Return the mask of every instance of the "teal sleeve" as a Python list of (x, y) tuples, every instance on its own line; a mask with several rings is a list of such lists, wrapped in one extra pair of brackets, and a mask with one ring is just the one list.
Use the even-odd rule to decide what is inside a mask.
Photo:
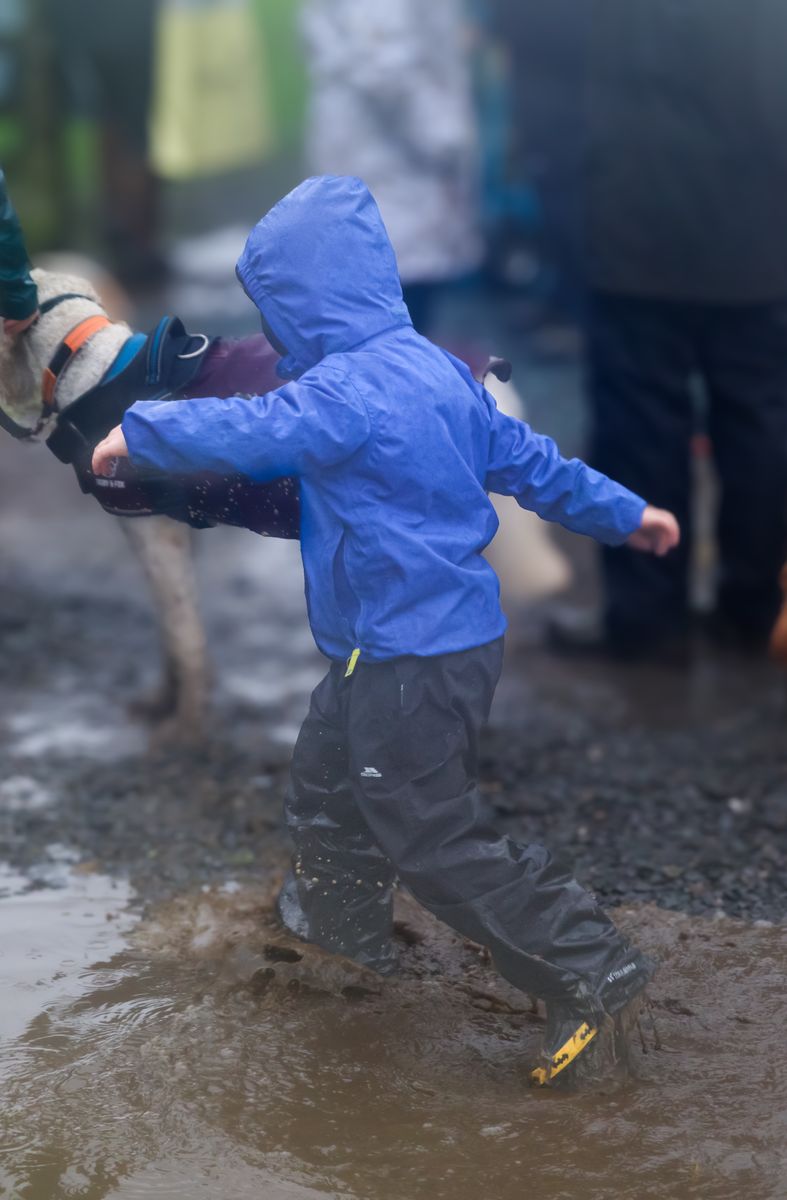
[(38, 307), (37, 288), (30, 274), (30, 265), (18, 217), (7, 194), (4, 174), (0, 169), (0, 318), (22, 320), (32, 315)]

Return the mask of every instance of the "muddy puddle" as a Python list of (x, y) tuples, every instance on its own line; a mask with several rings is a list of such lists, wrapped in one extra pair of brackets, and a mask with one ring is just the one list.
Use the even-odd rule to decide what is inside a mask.
[[(76, 855), (66, 846), (50, 845), (48, 861), (40, 866), (32, 878), (0, 862), (0, 909), (3, 931), (0, 947), (0, 993), (4, 999), (0, 1008), (0, 1046), (10, 1052), (15, 1038), (28, 1034), (31, 1023), (46, 1024), (48, 1010), (71, 1002), (93, 987), (93, 977), (103, 980), (101, 964), (94, 966), (98, 957), (110, 957), (125, 945), (124, 935), (135, 920), (128, 907), (132, 894), (127, 884), (72, 864)], [(0, 1061), (0, 1086), (13, 1074), (15, 1063), (14, 1053), (4, 1053)]]
[(0, 1196), (22, 1200), (171, 1198), (416, 1200), (541, 1197), (550, 1200), (782, 1199), (787, 1192), (787, 1082), (781, 1032), (785, 1025), (784, 975), (787, 959), (783, 929), (685, 917), (650, 906), (619, 910), (619, 921), (663, 961), (652, 995), (662, 1048), (634, 1049), (635, 1078), (615, 1081), (590, 1094), (531, 1091), (526, 1076), (537, 1055), (542, 1020), (523, 996), (498, 980), (477, 949), (440, 927), (403, 896), (398, 907), (402, 973), (386, 981), (307, 948), (300, 959), (277, 936), (270, 921), (267, 892), (230, 883), (171, 900), (135, 923), (131, 894), (120, 884), (61, 863), (59, 876), (32, 890), (9, 871), (0, 905), (5, 928), (19, 929), (19, 952), (0, 960), (13, 1010), (0, 1017), (3, 1058), (3, 1122), (0, 1137)]

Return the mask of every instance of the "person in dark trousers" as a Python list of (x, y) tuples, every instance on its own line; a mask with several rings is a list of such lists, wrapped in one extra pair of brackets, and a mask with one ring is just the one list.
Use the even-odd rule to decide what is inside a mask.
[(546, 1079), (570, 1063), (592, 1042), (606, 1015), (619, 1013), (646, 985), (652, 964), (623, 938), (592, 897), (541, 846), (520, 846), (488, 826), (482, 815), (478, 786), (478, 742), (501, 669), (505, 625), (495, 574), (481, 555), (498, 525), (487, 491), (515, 495), (521, 505), (607, 543), (664, 553), (679, 541), (676, 520), (580, 462), (562, 460), (553, 442), (501, 413), (465, 365), (415, 332), (404, 304), (394, 254), (376, 204), (360, 179), (327, 176), (307, 180), (275, 206), (251, 233), (236, 271), (276, 345), (287, 352), (277, 369), (290, 383), (253, 399), (136, 403), (95, 452), (94, 470), (108, 472), (113, 456), (129, 454), (133, 464), (170, 472), (209, 470), (266, 480), (287, 474), (300, 477), (301, 541), (310, 624), (319, 647), (332, 665), (315, 692), (294, 752), (287, 818), (295, 846), (294, 869), (280, 897), (280, 914), (292, 932), (385, 973), (396, 965), (392, 934), (392, 885), (396, 875), (425, 906), (460, 933), (490, 947), (499, 970), (515, 985), (547, 1001)]
[(65, 113), (95, 123), (98, 135), (101, 231), (115, 271), (125, 286), (140, 287), (160, 283), (167, 270), (160, 243), (160, 183), (149, 166), (149, 128), (153, 94), (156, 23), (159, 0), (135, 0), (131, 3), (109, 4), (102, 0), (44, 0), (43, 12), (57, 52), (53, 62), (54, 76)]
[(0, 168), (0, 313), (5, 333), (12, 337), (24, 331), (38, 316), (38, 299), (36, 286), (30, 274), (30, 264), (18, 218), (7, 192), (4, 173)]
[[(627, 550), (603, 553), (604, 647), (625, 654), (656, 653), (684, 641), (689, 622), (688, 575), (691, 542), (690, 445), (694, 432), (708, 432), (722, 484), (718, 526), (720, 573), (714, 630), (753, 649), (764, 645), (779, 608), (778, 575), (787, 551), (787, 218), (787, 6), (783, 0), (655, 0), (635, 4), (627, 0), (594, 0), (588, 28), (587, 256), (592, 295), (588, 327), (589, 385), (594, 427), (591, 462), (677, 515), (684, 533), (680, 549), (668, 558), (647, 561)], [(706, 413), (696, 399), (704, 391)]]
[(548, 299), (547, 319), (580, 318), (584, 308), (586, 267), (582, 231), (582, 187), (585, 147), (584, 104), (588, 27), (592, 16), (593, 0), (487, 0), (492, 33), (507, 52), (510, 95), (510, 168), (516, 180), (533, 188), (539, 201), (539, 249), (553, 278)]

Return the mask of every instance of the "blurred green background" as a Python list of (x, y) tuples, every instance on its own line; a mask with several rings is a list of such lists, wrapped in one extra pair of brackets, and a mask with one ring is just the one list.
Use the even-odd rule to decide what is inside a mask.
[[(31, 252), (62, 245), (91, 252), (101, 251), (97, 207), (100, 188), (100, 135), (96, 116), (76, 114), (64, 103), (58, 73), (63, 51), (47, 4), (55, 3), (73, 11), (74, 20), (85, 20), (84, 6), (74, 0), (0, 0), (0, 161), (7, 174)], [(299, 0), (248, 0), (261, 35), (261, 92), (271, 136), (264, 160), (213, 179), (202, 177), (166, 184), (162, 201), (164, 223), (185, 234), (220, 220), (252, 219), (298, 178), (307, 81), (298, 38)], [(107, 5), (119, 15), (123, 5), (129, 13), (132, 0)], [(220, 195), (221, 212), (215, 208)]]

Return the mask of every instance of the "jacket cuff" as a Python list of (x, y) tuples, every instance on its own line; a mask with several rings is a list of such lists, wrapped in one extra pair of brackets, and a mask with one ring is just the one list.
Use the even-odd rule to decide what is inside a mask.
[(609, 536), (602, 539), (604, 543), (612, 547), (622, 546), (630, 536), (640, 528), (644, 511), (648, 503), (641, 497), (627, 489), (622, 489), (622, 494), (619, 498), (616, 505), (616, 528), (610, 530)]
[(23, 320), (34, 314), (38, 307), (38, 294), (36, 284), (29, 277), (17, 284), (11, 285), (4, 283), (0, 287), (0, 307), (2, 318), (10, 320)]
[(152, 430), (151, 425), (137, 408), (144, 406), (145, 402), (138, 402), (127, 410), (122, 419), (121, 426), (126, 443), (130, 462), (136, 467), (160, 469), (160, 464), (155, 450), (160, 449), (160, 440)]

